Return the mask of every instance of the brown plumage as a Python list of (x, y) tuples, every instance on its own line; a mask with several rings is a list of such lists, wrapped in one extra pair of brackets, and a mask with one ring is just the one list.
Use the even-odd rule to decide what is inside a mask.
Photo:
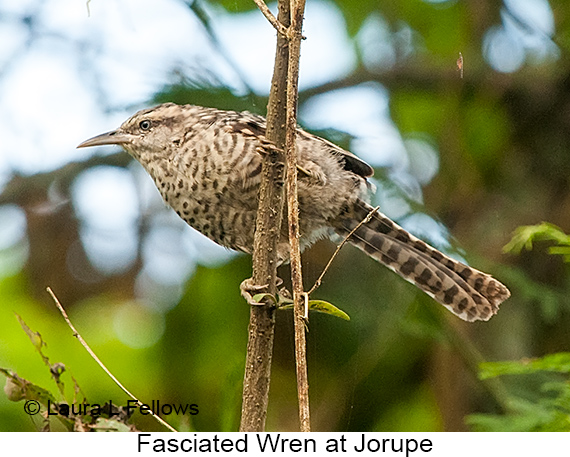
[[(261, 164), (260, 150), (265, 142), (266, 120), (260, 116), (189, 105), (178, 105), (167, 103), (137, 113), (122, 124), (120, 128), (85, 141), (79, 147), (113, 144), (121, 145), (149, 172), (165, 201), (190, 225), (219, 244), (243, 252), (252, 252)], [(461, 318), (468, 321), (487, 320), (496, 313), (500, 304), (510, 296), (508, 289), (492, 277), (452, 259), (407, 232), (381, 213), (376, 212), (367, 223), (361, 225), (350, 237), (350, 242), (424, 291)], [(300, 220), (301, 248), (305, 248), (321, 238), (333, 235), (347, 236), (373, 209), (365, 202), (370, 186), (366, 179), (373, 174), (372, 168), (354, 155), (323, 139), (299, 129), (297, 133), (299, 216)], [(289, 253), (287, 229), (283, 227), (277, 252), (281, 261), (287, 261)]]

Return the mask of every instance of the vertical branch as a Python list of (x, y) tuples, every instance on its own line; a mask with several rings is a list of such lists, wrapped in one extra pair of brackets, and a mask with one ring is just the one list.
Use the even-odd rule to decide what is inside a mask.
[[(296, 122), (300, 49), (305, 0), (280, 0), (277, 22), (261, 0), (255, 0), (262, 12), (277, 30), (277, 51), (268, 108), (266, 138), (278, 148), (268, 150), (263, 162), (254, 245), (253, 270), (253, 285), (267, 287), (266, 293), (276, 294), (276, 258), (283, 208), (283, 156), (280, 151), (286, 150), (287, 188), (287, 204), (292, 282), (293, 286), (295, 334), (295, 350), (301, 431), (310, 431), (307, 366), (306, 359), (305, 316), (303, 284), (301, 271), (297, 187)], [(266, 417), (275, 321), (274, 310), (269, 303), (264, 306), (251, 308), (248, 346), (240, 431), (263, 431)]]
[(295, 349), (300, 426), (301, 431), (306, 432), (310, 431), (310, 422), (307, 367), (306, 359), (305, 308), (301, 264), (301, 258), (299, 240), (299, 229), (297, 185), (296, 126), (298, 95), (298, 86), (300, 51), (305, 0), (291, 0), (291, 24), (288, 31), (289, 43), (289, 54), (287, 84), (287, 119), (286, 140), (287, 200), (290, 252), (290, 261), (293, 292), (294, 311)]
[[(283, 154), (278, 150), (285, 150), (285, 135), (288, 61), (289, 55), (289, 45), (287, 37), (277, 32), (277, 45), (274, 72), (268, 106), (266, 139), (278, 148), (269, 149), (263, 160), (253, 257), (253, 285), (267, 287), (259, 292), (276, 293), (277, 245), (281, 231), (281, 222), (283, 211)], [(242, 410), (240, 431), (264, 431), (267, 409), (274, 335), (275, 315), (274, 305), (269, 303), (264, 306), (252, 306), (250, 312), (249, 332), (242, 400)], [(278, 21), (287, 28), (290, 22), (290, 9), (288, 0), (279, 0)]]

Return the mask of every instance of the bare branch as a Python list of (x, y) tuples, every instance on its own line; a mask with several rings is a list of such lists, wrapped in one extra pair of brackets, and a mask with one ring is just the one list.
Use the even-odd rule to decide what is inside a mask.
[(287, 37), (287, 28), (279, 21), (275, 17), (271, 12), (263, 0), (252, 0), (255, 2), (259, 9), (266, 18), (277, 31), (279, 33)]
[(306, 359), (306, 314), (307, 310), (301, 270), (301, 259), (299, 239), (299, 212), (297, 190), (297, 165), (296, 144), (298, 89), (300, 47), (302, 36), (302, 27), (305, 4), (305, 0), (291, 0), (291, 24), (289, 28), (289, 51), (287, 85), (287, 122), (286, 145), (287, 175), (287, 199), (289, 234), (291, 275), (293, 291), (294, 309), (295, 351), (299, 408), (300, 430), (304, 432), (310, 431), (310, 412), (309, 405), (307, 364)]
[[(252, 282), (259, 293), (267, 292), (273, 296), (276, 292), (277, 245), (281, 232), (281, 224), (283, 209), (283, 152), (285, 144), (287, 64), (289, 53), (289, 44), (285, 35), (278, 33), (274, 71), (268, 106), (266, 139), (276, 147), (270, 148), (263, 158), (253, 255), (253, 275)], [(266, 302), (266, 306), (251, 306), (248, 343), (242, 400), (242, 412), (240, 426), (240, 431), (264, 431), (267, 411), (275, 320), (275, 308), (273, 303)], [(280, 0), (278, 5), (279, 11), (278, 19), (281, 24), (289, 24), (290, 9), (288, 0)]]

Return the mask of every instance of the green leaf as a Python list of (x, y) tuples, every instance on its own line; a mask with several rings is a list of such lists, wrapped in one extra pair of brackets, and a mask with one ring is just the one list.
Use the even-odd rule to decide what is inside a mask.
[(570, 373), (570, 353), (565, 352), (548, 355), (542, 358), (534, 359), (525, 359), (518, 361), (492, 362), (485, 362), (480, 365), (480, 371), (479, 375), (480, 379), (487, 379), (507, 374), (511, 375), (516, 374), (529, 374), (544, 371), (566, 373)]
[(350, 319), (349, 315), (337, 307), (330, 303), (326, 301), (320, 300), (309, 300), (309, 310), (311, 310), (327, 314), (338, 317), (345, 320), (349, 321)]
[(531, 250), (535, 241), (553, 241), (562, 246), (560, 252), (556, 252), (556, 249), (551, 248), (551, 253), (561, 254), (566, 255), (570, 254), (570, 236), (566, 235), (561, 229), (554, 225), (546, 222), (540, 224), (529, 226), (522, 226), (517, 228), (514, 233), (510, 242), (503, 247), (503, 252), (519, 254), (522, 249)]
[[(320, 300), (311, 300), (308, 302), (309, 310), (331, 315), (345, 320), (350, 321), (349, 315), (337, 307), (330, 303), (326, 301)], [(287, 304), (279, 306), (279, 309), (292, 309), (294, 305), (291, 303), (287, 303)]]

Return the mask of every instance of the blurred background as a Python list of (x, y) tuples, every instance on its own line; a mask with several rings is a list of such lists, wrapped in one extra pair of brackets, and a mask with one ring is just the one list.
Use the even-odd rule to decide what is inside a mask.
[[(314, 297), (332, 302), (351, 316), (350, 323), (327, 315), (311, 314), (308, 338), (308, 360), (313, 429), (319, 431), (448, 431), (484, 429), (480, 418), (506, 417), (513, 399), (533, 403), (548, 378), (506, 376), (490, 382), (478, 379), (477, 364), (481, 361), (516, 360), (569, 350), (570, 318), (568, 270), (560, 257), (549, 256), (545, 243), (518, 255), (502, 253), (517, 226), (548, 221), (570, 231), (570, 4), (561, 0), (367, 0), (308, 0), (306, 10), (301, 65), (299, 119), (301, 126), (349, 149), (375, 167), (375, 205), (407, 229), (451, 255), (494, 275), (510, 288), (513, 295), (489, 323), (463, 323), (412, 286), (348, 245), (342, 250)], [(15, 313), (42, 336), (50, 363), (65, 363), (66, 401), (74, 400), (74, 379), (89, 402), (126, 404), (127, 397), (101, 370), (72, 335), (45, 289), (51, 287), (88, 343), (118, 379), (144, 402), (197, 403), (200, 414), (166, 418), (178, 429), (202, 431), (232, 431), (238, 428), (249, 310), (239, 293), (239, 283), (251, 275), (251, 259), (220, 248), (187, 226), (163, 204), (149, 177), (119, 147), (74, 149), (82, 140), (115, 128), (138, 109), (167, 101), (265, 113), (274, 59), (275, 32), (250, 0), (120, 0), (115, 2), (56, 0), (0, 0), (0, 366), (55, 393), (49, 372), (17, 321)], [(291, 314), (278, 312), (267, 431), (298, 430)], [(23, 402), (15, 403), (0, 394), (0, 431), (37, 430), (42, 422), (23, 413)], [(323, 241), (304, 255), (305, 287), (310, 288), (336, 247)], [(142, 430), (164, 430), (149, 418), (135, 414), (133, 420)]]

